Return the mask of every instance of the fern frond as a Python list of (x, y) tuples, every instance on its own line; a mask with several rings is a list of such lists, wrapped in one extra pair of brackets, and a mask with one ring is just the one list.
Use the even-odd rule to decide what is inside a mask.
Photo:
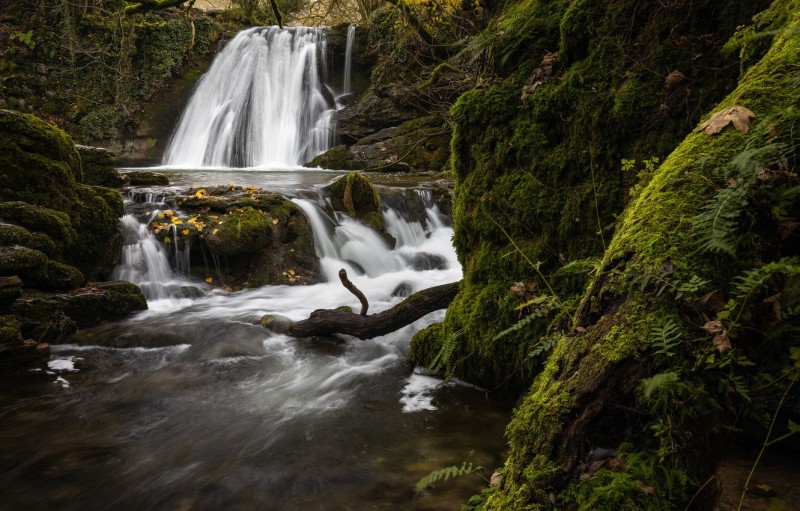
[(418, 494), (425, 489), (439, 481), (462, 476), (477, 472), (483, 469), (480, 467), (473, 467), (473, 464), (464, 462), (461, 466), (454, 465), (433, 471), (417, 481), (415, 485), (415, 492)]
[(761, 267), (745, 271), (743, 274), (734, 278), (733, 293), (735, 298), (738, 300), (746, 299), (754, 290), (763, 286), (773, 277), (778, 274), (788, 276), (800, 275), (800, 258), (796, 257), (786, 257), (779, 260), (767, 264)]
[(674, 349), (680, 344), (682, 337), (682, 331), (680, 326), (671, 318), (661, 318), (655, 325), (651, 327), (650, 334), (650, 343), (654, 350), (654, 355), (662, 355), (669, 358), (675, 355)]
[(558, 269), (554, 274), (556, 276), (589, 275), (593, 273), (597, 270), (597, 268), (600, 259), (596, 258), (588, 258), (571, 261)]
[(663, 372), (655, 375), (650, 378), (642, 379), (641, 384), (642, 392), (643, 396), (646, 400), (650, 399), (655, 391), (662, 387), (678, 381), (680, 377), (679, 373), (675, 372)]
[(493, 343), (509, 335), (520, 331), (532, 324), (534, 321), (547, 315), (553, 311), (563, 307), (553, 296), (544, 295), (527, 302), (531, 304), (539, 305), (529, 315), (521, 319), (513, 325), (497, 334), (491, 341)]
[(702, 250), (709, 252), (722, 253), (734, 257), (736, 252), (737, 236), (739, 220), (749, 201), (749, 192), (756, 180), (758, 169), (763, 166), (775, 163), (786, 149), (782, 144), (768, 144), (761, 147), (747, 149), (736, 155), (721, 171), (722, 175), (716, 176), (729, 184), (722, 189), (701, 209), (701, 213), (694, 217), (692, 221), (694, 229)]

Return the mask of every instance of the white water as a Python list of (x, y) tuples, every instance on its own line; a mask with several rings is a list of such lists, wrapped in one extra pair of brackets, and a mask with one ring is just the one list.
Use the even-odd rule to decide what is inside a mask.
[(236, 35), (216, 58), (208, 72), (202, 77), (173, 134), (163, 160), (164, 165), (190, 168), (292, 166), (303, 164), (330, 147), (332, 141), (335, 104), (325, 79), (326, 32), (322, 29), (302, 27), (280, 29), (276, 27), (258, 27), (243, 31)]
[(343, 88), (342, 92), (346, 94), (351, 92), (352, 52), (355, 39), (355, 26), (351, 24), (348, 28), (346, 42), (345, 60), (343, 76)]

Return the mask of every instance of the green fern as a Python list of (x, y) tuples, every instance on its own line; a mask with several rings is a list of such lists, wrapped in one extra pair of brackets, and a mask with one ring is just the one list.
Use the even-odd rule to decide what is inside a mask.
[(780, 159), (784, 146), (777, 144), (768, 144), (762, 147), (747, 149), (733, 158), (718, 177), (729, 184), (720, 190), (692, 221), (694, 229), (702, 250), (709, 252), (722, 253), (734, 257), (736, 253), (739, 223), (742, 214), (749, 202), (750, 189), (756, 181), (759, 168), (773, 163)]
[(660, 388), (679, 381), (680, 377), (679, 373), (675, 372), (663, 372), (655, 375), (650, 378), (642, 379), (641, 382), (642, 395), (646, 400), (650, 400), (654, 392)]
[(540, 356), (553, 350), (558, 342), (559, 338), (541, 338), (529, 353), (529, 358), (536, 358)]
[(596, 272), (598, 264), (600, 260), (596, 258), (586, 258), (588, 259), (573, 260), (558, 269), (554, 274), (556, 276), (590, 275)]
[(434, 357), (430, 366), (432, 371), (439, 372), (443, 372), (446, 378), (452, 377), (455, 368), (454, 363), (453, 356), (456, 350), (457, 340), (462, 334), (463, 330), (446, 335), (438, 352)]
[(474, 468), (472, 463), (468, 463), (464, 462), (460, 467), (455, 465), (433, 471), (416, 482), (415, 487), (415, 492), (418, 494), (424, 490), (437, 482), (478, 472), (484, 468), (479, 466), (475, 467)]
[(650, 329), (650, 343), (654, 351), (654, 355), (658, 355), (670, 358), (675, 355), (675, 348), (681, 343), (682, 337), (682, 331), (680, 326), (671, 318), (660, 318), (658, 322)]
[(498, 333), (491, 341), (493, 343), (507, 336), (521, 331), (526, 328), (537, 320), (562, 307), (560, 303), (552, 296), (543, 295), (533, 299), (527, 303), (530, 305), (538, 305), (529, 315), (521, 319), (510, 327)]
[(769, 280), (777, 275), (783, 275), (787, 277), (796, 275), (800, 275), (800, 258), (794, 257), (787, 257), (767, 264), (759, 268), (748, 270), (734, 279), (733, 291), (734, 297), (738, 300), (745, 300), (753, 291), (766, 285)]

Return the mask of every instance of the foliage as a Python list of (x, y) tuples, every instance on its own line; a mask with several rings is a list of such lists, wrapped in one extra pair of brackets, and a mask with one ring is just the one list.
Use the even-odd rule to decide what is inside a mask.
[(462, 476), (478, 472), (484, 469), (478, 466), (473, 467), (473, 464), (464, 462), (460, 467), (455, 465), (435, 470), (418, 480), (415, 486), (415, 492), (418, 494), (427, 488), (442, 480), (447, 481), (448, 479)]

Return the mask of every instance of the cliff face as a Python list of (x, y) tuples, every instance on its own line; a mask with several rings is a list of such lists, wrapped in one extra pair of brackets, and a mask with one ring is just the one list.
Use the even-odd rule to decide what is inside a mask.
[[(499, 77), (489, 86), (462, 94), (451, 111), (454, 122), (451, 164), (457, 178), (454, 203), (455, 243), (465, 273), (462, 288), (443, 322), (420, 333), (412, 340), (412, 359), (451, 375), (525, 396), (509, 426), (510, 455), (498, 482), (469, 503), (491, 509), (655, 509), (712, 508), (716, 490), (711, 478), (722, 444), (720, 432), (735, 423), (761, 442), (767, 432), (757, 416), (797, 418), (798, 396), (791, 383), (800, 379), (799, 356), (800, 240), (794, 223), (800, 212), (791, 196), (799, 190), (797, 176), (798, 2), (784, 1), (743, 7), (740, 2), (529, 1), (514, 3), (489, 30), (493, 37), (487, 48)], [(760, 387), (758, 374), (787, 381), (781, 389)], [(691, 134), (702, 118), (709, 122)]]

